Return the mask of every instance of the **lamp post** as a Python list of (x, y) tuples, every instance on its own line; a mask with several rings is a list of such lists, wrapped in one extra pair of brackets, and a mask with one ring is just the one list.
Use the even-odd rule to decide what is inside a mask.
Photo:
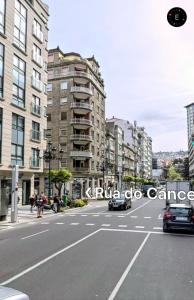
[(64, 151), (61, 149), (59, 150), (58, 148), (58, 155), (56, 158), (56, 153), (57, 149), (56, 147), (52, 147), (52, 143), (50, 140), (47, 145), (47, 147), (44, 153), (43, 158), (45, 162), (48, 162), (48, 168), (49, 172), (48, 177), (48, 200), (52, 199), (51, 198), (51, 161), (54, 160), (58, 160), (58, 170), (59, 168), (59, 161), (61, 161), (63, 156)]

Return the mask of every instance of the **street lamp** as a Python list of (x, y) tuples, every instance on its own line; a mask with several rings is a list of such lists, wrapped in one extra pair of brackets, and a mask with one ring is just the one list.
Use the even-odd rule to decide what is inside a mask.
[(50, 140), (47, 145), (47, 147), (44, 153), (43, 157), (44, 161), (48, 163), (48, 168), (49, 172), (48, 179), (49, 179), (48, 186), (48, 200), (52, 199), (51, 198), (51, 161), (54, 160), (58, 160), (58, 169), (59, 167), (59, 161), (61, 161), (63, 156), (64, 151), (61, 149), (59, 150), (58, 148), (58, 156), (56, 157), (57, 148), (56, 147), (52, 147), (52, 143)]

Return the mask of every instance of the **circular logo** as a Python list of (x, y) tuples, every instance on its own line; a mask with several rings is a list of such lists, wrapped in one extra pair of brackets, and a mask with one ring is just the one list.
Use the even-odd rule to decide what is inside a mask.
[(176, 7), (174, 8), (173, 8), (169, 11), (167, 15), (167, 19), (170, 25), (174, 26), (175, 27), (179, 27), (185, 24), (185, 23), (187, 19), (187, 15), (185, 11), (182, 8)]

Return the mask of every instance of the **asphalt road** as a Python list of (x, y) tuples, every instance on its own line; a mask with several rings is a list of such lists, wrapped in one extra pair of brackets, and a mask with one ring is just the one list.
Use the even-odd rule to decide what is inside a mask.
[(99, 202), (98, 207), (86, 208), (69, 213), (45, 217), (39, 221), (6, 230), (0, 232), (0, 284), (18, 289), (28, 294), (31, 300), (114, 300), (194, 300), (194, 264), (193, 260), (194, 246), (194, 235), (183, 233), (177, 233), (163, 234), (162, 229), (162, 218), (164, 202), (160, 200), (149, 200), (145, 198), (134, 202), (132, 208), (126, 211), (108, 211), (106, 202)]

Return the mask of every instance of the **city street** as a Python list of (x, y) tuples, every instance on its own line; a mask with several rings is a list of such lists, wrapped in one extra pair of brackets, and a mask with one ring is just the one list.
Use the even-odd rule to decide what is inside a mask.
[(98, 207), (80, 209), (73, 213), (59, 214), (52, 217), (46, 217), (34, 223), (0, 231), (0, 260), (1, 264), (0, 277), (1, 284), (18, 289), (27, 293), (31, 300), (91, 300), (95, 299), (104, 300), (118, 299), (159, 300), (189, 300), (193, 299), (193, 253), (194, 249), (193, 236), (188, 234), (179, 233), (163, 234), (162, 229), (162, 217), (164, 205), (163, 201), (145, 199), (133, 201), (133, 207), (126, 211), (108, 211), (106, 201), (100, 201)]

